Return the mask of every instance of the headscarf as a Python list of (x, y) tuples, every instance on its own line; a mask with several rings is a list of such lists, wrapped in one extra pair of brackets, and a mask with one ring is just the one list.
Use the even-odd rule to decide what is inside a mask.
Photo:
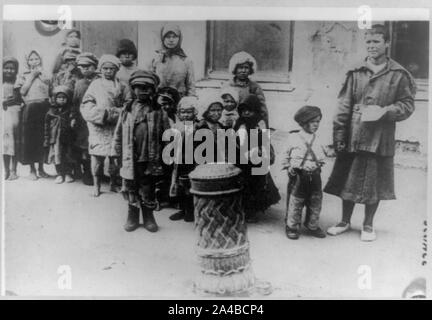
[(222, 108), (222, 110), (224, 105), (222, 100), (219, 95), (212, 95), (205, 99), (203, 106), (204, 107), (206, 108), (203, 114), (202, 115), (203, 119), (208, 120), (208, 115), (210, 108), (213, 104), (220, 104)]
[(42, 67), (42, 58), (40, 54), (35, 50), (31, 50), (28, 54), (25, 55), (25, 59), (27, 66), (28, 69), (31, 69), (29, 63), (28, 64), (29, 59), (32, 54), (36, 54), (39, 57), (40, 61), (40, 65), (38, 66)]
[(53, 92), (52, 98), (53, 96), (54, 100), (58, 93), (64, 93), (67, 97), (68, 101), (70, 101), (72, 95), (72, 91), (71, 90), (68, 86), (64, 85), (61, 85), (54, 87)]
[(303, 125), (307, 123), (311, 120), (319, 116), (322, 117), (322, 115), (321, 111), (319, 107), (306, 105), (302, 107), (296, 112), (294, 116), (294, 120), (300, 125)]
[[(165, 62), (167, 57), (174, 55), (177, 55), (184, 58), (187, 56), (181, 47), (182, 43), (182, 35), (180, 27), (177, 25), (169, 23), (166, 23), (161, 29), (161, 34), (160, 32), (161, 40), (161, 47), (157, 52), (162, 55), (162, 62)], [(174, 48), (170, 49), (165, 47), (164, 43), (164, 39), (165, 37), (169, 32), (173, 32), (175, 34), (179, 37), (179, 41), (177, 46)]]
[(242, 51), (234, 54), (231, 58), (229, 62), (229, 72), (235, 75), (235, 71), (238, 65), (241, 64), (248, 63), (250, 66), (250, 70), (251, 68), (250, 74), (252, 74), (256, 72), (258, 68), (257, 63), (254, 57), (248, 53), (244, 51)]
[(110, 63), (117, 67), (117, 70), (119, 70), (121, 65), (121, 63), (119, 59), (115, 56), (110, 54), (103, 54), (99, 61), (98, 68), (99, 72), (105, 63)]
[[(63, 45), (65, 46), (66, 45), (68, 36), (72, 33), (77, 33), (79, 39), (81, 40), (81, 34), (80, 30), (76, 29), (77, 28), (73, 28), (71, 29), (70, 29), (65, 33)], [(80, 47), (80, 43), (77, 47), (74, 48), (79, 48)]]
[(234, 87), (230, 86), (225, 86), (221, 88), (220, 92), (220, 96), (223, 100), (223, 96), (226, 95), (230, 95), (234, 100), (237, 106), (238, 106), (239, 100), (239, 92)]
[(16, 73), (18, 73), (19, 65), (19, 63), (17, 59), (11, 56), (5, 56), (7, 57), (3, 57), (3, 69), (4, 67), (7, 63), (12, 63), (14, 66), (16, 70)]
[(181, 99), (178, 104), (178, 111), (179, 113), (181, 109), (194, 109), (195, 113), (195, 115), (197, 115), (198, 101), (196, 97), (192, 96), (186, 96), (182, 98)]

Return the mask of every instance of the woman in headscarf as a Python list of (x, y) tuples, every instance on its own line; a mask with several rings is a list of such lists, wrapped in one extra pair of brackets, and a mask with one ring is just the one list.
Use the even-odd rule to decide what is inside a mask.
[(181, 97), (186, 96), (196, 96), (193, 64), (181, 47), (182, 43), (182, 34), (179, 26), (171, 24), (166, 24), (161, 30), (161, 48), (157, 50), (157, 54), (151, 63), (149, 69), (156, 73), (161, 80), (160, 87), (173, 87), (177, 89)]
[(20, 119), (22, 107), (22, 100), (19, 90), (14, 88), (15, 83), (19, 67), (18, 61), (12, 57), (3, 57), (3, 105), (4, 115), (3, 130), (3, 156), (5, 171), (5, 180), (15, 180), (18, 178), (16, 170), (17, 168), (17, 159), (19, 142)]
[[(43, 145), (44, 139), (44, 124), (45, 116), (50, 106), (49, 99), (52, 89), (52, 84), (51, 79), (47, 76), (42, 67), (42, 60), (40, 55), (36, 50), (32, 50), (26, 57), (27, 69), (19, 78), (16, 83), (15, 87), (19, 89), (25, 104), (22, 116), (22, 130), (21, 139), (20, 162), (25, 165), (30, 165), (30, 180), (37, 180), (38, 177), (45, 178), (49, 177), (45, 172), (43, 167), (44, 153), (44, 149)], [(39, 163), (37, 176), (36, 174), (35, 163)]]

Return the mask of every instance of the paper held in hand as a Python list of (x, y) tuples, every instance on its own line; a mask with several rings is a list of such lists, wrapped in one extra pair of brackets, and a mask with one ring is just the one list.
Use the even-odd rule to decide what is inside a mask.
[(382, 118), (386, 111), (385, 108), (381, 107), (377, 105), (368, 105), (364, 107), (362, 111), (361, 120), (363, 122), (368, 122), (377, 121)]

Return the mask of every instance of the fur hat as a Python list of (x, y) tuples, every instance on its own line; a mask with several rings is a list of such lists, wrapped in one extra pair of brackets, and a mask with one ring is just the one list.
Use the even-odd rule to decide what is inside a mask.
[(250, 67), (250, 74), (256, 73), (257, 69), (257, 63), (254, 57), (248, 53), (244, 51), (242, 51), (234, 54), (231, 58), (229, 62), (229, 72), (233, 74), (235, 74), (236, 69), (239, 64), (249, 63)]
[(118, 43), (116, 53), (116, 55), (118, 58), (121, 54), (126, 52), (134, 55), (135, 59), (137, 58), (137, 49), (133, 41), (132, 41), (128, 39), (121, 39)]
[(238, 109), (240, 115), (242, 111), (246, 109), (255, 112), (257, 116), (259, 115), (260, 117), (261, 113), (261, 102), (258, 97), (254, 94), (250, 94), (239, 104)]

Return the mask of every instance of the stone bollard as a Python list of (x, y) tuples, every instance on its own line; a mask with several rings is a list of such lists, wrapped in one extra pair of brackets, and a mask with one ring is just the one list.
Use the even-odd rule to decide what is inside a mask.
[(197, 293), (206, 295), (237, 296), (246, 295), (255, 287), (255, 277), (251, 265), (251, 260), (249, 254), (249, 246), (245, 216), (242, 206), (242, 199), (241, 192), (242, 188), (241, 175), (241, 170), (232, 164), (224, 163), (210, 163), (197, 166), (189, 176), (191, 180), (191, 192), (194, 196), (195, 227), (198, 235), (197, 252), (201, 273), (194, 283), (194, 288)]

